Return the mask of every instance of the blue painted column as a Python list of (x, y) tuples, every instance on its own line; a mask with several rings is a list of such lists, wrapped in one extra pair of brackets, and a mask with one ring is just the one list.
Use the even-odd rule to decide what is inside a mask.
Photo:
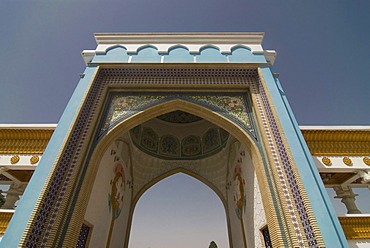
[(272, 75), (272, 68), (265, 66), (267, 67), (260, 67), (266, 85), (265, 86), (270, 95), (272, 101), (289, 146), (292, 155), (300, 175), (317, 222), (327, 248), (349, 247), (341, 226), (326, 191), (311, 154), (303, 137), (293, 113), (290, 107), (284, 92), (277, 78)]
[(39, 197), (49, 176), (52, 172), (53, 166), (57, 158), (59, 153), (63, 148), (65, 142), (69, 135), (69, 132), (73, 124), (77, 114), (87, 93), (93, 81), (94, 76), (97, 70), (96, 66), (92, 67), (87, 67), (84, 72), (85, 76), (81, 78), (60, 120), (36, 169), (24, 193), (8, 226), (4, 236), (0, 244), (0, 247), (12, 248), (18, 247), (19, 244), (28, 222), (37, 203)]

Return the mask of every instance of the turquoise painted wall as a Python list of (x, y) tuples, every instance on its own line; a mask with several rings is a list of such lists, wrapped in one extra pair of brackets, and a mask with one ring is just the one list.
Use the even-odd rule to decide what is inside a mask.
[(21, 239), (28, 222), (35, 207), (39, 196), (49, 175), (59, 153), (63, 146), (65, 140), (69, 133), (69, 131), (79, 110), (80, 105), (86, 94), (92, 82), (92, 79), (96, 71), (97, 67), (87, 67), (84, 72), (85, 76), (81, 79), (74, 92), (64, 112), (40, 161), (18, 205), (14, 215), (0, 244), (0, 247), (9, 248), (17, 247)]
[(328, 248), (348, 247), (348, 243), (345, 237), (333, 207), (331, 203), (310, 152), (302, 135), (297, 122), (291, 109), (284, 92), (280, 84), (279, 80), (272, 75), (272, 68), (268, 67), (262, 67), (261, 70), (268, 90), (272, 100), (280, 122), (299, 172), (304, 185), (323, 238), (326, 246)]

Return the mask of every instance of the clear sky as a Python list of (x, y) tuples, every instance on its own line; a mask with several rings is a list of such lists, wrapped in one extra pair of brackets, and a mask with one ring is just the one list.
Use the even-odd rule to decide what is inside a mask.
[[(293, 0), (289, 1), (281, 0), (189, 0), (185, 1), (171, 0), (56, 0), (52, 1), (44, 0), (1, 0), (0, 5), (0, 76), (0, 123), (57, 123), (79, 79), (78, 74), (84, 71), (85, 65), (80, 53), (85, 49), (95, 49), (96, 44), (92, 33), (120, 32), (265, 32), (263, 48), (276, 50), (278, 54), (274, 67), (276, 72), (281, 74), (280, 80), (293, 110), (300, 125), (370, 125), (369, 103), (370, 82), (368, 73), (370, 66), (370, 26), (370, 1), (366, 0), (317, 0), (305, 1)], [(191, 201), (189, 197), (204, 197), (192, 195), (194, 183), (193, 179), (178, 175), (177, 185), (189, 187), (183, 198)], [(188, 247), (178, 231), (173, 234), (179, 242), (184, 242), (184, 247)], [(144, 206), (153, 206), (149, 196), (142, 199)], [(205, 192), (204, 198), (218, 201), (217, 197)], [(190, 211), (179, 209), (187, 203), (172, 206), (177, 212)], [(220, 214), (219, 223), (225, 220), (221, 209)], [(218, 241), (219, 247), (227, 247), (226, 243)], [(170, 245), (169, 237), (160, 237)], [(155, 246), (152, 242), (151, 247), (167, 248), (162, 245)], [(154, 188), (146, 194), (156, 194)], [(148, 248), (137, 244), (137, 248)], [(211, 240), (206, 245), (202, 244), (198, 247), (206, 247)], [(148, 207), (144, 212), (153, 210)], [(133, 230), (138, 227), (133, 223)], [(201, 237), (205, 233), (197, 233)], [(163, 187), (159, 183), (156, 187)]]

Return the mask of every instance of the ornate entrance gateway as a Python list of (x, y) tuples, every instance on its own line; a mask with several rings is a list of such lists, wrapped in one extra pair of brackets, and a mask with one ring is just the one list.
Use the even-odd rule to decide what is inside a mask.
[(263, 34), (259, 33), (221, 34), (96, 34), (98, 49), (83, 52), (87, 67), (75, 92), (24, 195), (1, 244), (20, 245), (28, 247), (110, 247), (128, 247), (132, 217), (136, 203), (142, 194), (155, 183), (175, 173), (182, 172), (194, 177), (209, 186), (220, 198), (225, 208), (227, 218), (230, 247), (346, 247), (347, 243), (337, 219), (327, 199), (324, 187), (286, 100), (278, 80), (271, 67), (275, 56), (275, 51), (264, 51), (261, 45)]

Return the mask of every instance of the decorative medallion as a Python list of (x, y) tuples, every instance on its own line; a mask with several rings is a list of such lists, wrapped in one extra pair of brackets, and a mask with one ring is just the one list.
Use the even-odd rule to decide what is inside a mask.
[(323, 164), (329, 166), (332, 164), (331, 160), (329, 158), (325, 157), (323, 157), (322, 160)]
[(348, 166), (352, 165), (352, 160), (350, 158), (346, 157), (344, 157), (343, 160), (344, 163)]
[(365, 158), (364, 156), (363, 161), (366, 165), (370, 166), (370, 158), (366, 157)]
[(18, 162), (19, 162), (20, 158), (17, 154), (16, 156), (13, 156), (10, 160), (11, 163), (14, 164)]
[(39, 163), (39, 157), (37, 156), (32, 156), (30, 159), (30, 163), (33, 164), (37, 163), (38, 161)]

